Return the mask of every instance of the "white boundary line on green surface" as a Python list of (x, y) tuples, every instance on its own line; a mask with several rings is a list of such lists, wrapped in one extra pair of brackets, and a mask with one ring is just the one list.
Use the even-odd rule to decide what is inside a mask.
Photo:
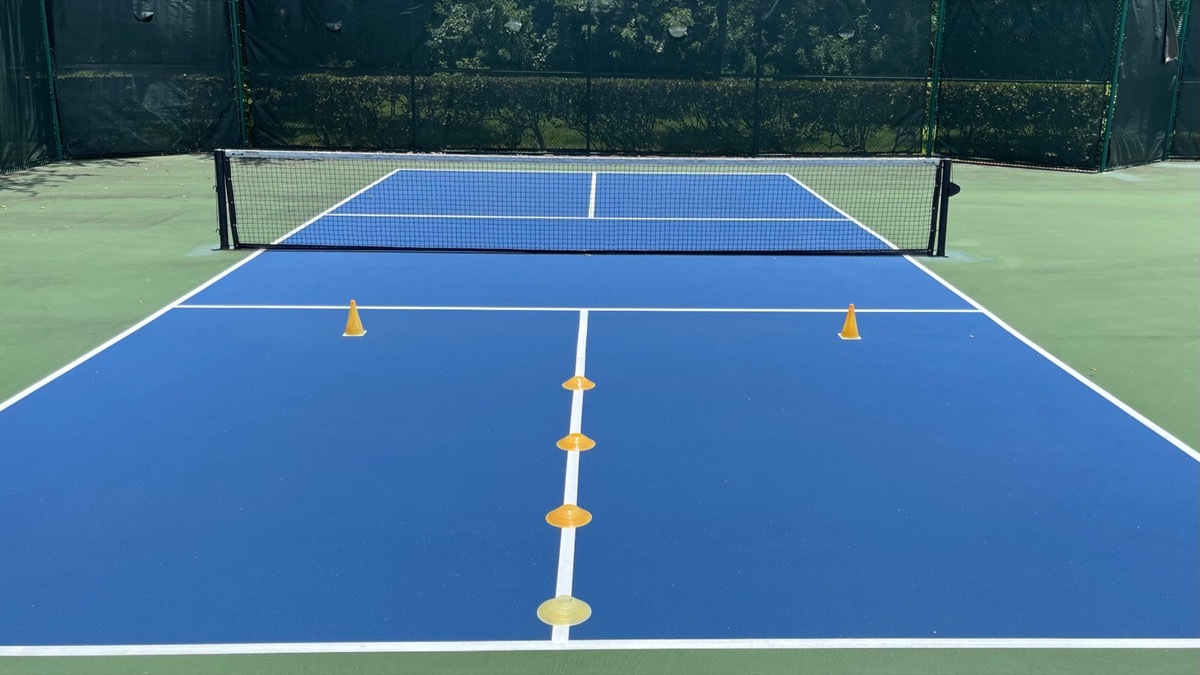
[(912, 257), (907, 255), (903, 257), (943, 286), (974, 307), (1011, 335), (1064, 371), (1072, 377), (1142, 424), (1196, 461), (1200, 462), (1200, 453), (1143, 415), (1121, 400), (1078, 372), (1005, 322), (1000, 318)]
[(398, 172), (399, 168), (391, 171), (361, 188), (342, 200), (303, 223), (287, 233), (271, 242), (271, 245), (277, 245), (324, 217), (332, 215), (332, 212), (356, 198), (372, 188), (380, 184)]
[[(461, 306), (379, 305), (355, 305), (359, 311), (469, 311), (502, 312), (506, 311), (529, 312), (615, 312), (672, 313), (846, 313), (848, 308), (682, 308), (626, 307), (579, 307)], [(286, 305), (264, 304), (179, 304), (174, 309), (195, 310), (334, 310), (347, 311), (349, 305)], [(974, 308), (940, 309), (898, 308), (856, 308), (855, 313), (906, 314), (980, 314), (981, 310)]]
[(898, 250), (898, 246), (888, 240), (863, 223), (835, 205), (819, 193), (811, 188), (794, 176), (790, 174), (785, 174), (794, 182), (809, 193), (814, 196), (830, 208), (858, 226), (869, 234), (883, 243), (893, 250)]
[(1113, 638), (1109, 639), (1004, 638), (1000, 639), (974, 638), (834, 638), (830, 639), (703, 639), (528, 641), (259, 643), (209, 644), (30, 646), (0, 646), (0, 657), (139, 656), (206, 655), (393, 653), (482, 652), (578, 651), (607, 650), (751, 650), (784, 649), (790, 650), (873, 649), (1200, 649), (1200, 639)]
[(186, 294), (182, 296), (108, 340), (4, 401), (0, 403), (0, 412), (8, 408), (112, 346), (131, 335), (210, 286), (255, 258), (264, 251), (260, 250), (252, 253)]
[[(905, 259), (945, 288), (986, 316), (1011, 335), (1064, 371), (1081, 383), (1142, 424), (1168, 442), (1192, 458), (1200, 462), (1200, 453), (1119, 399), (1073, 369), (1065, 363), (1009, 325), (992, 312), (909, 255), (904, 255)], [(894, 249), (898, 248), (873, 231), (867, 226), (832, 204), (793, 177), (796, 183), (808, 190), (838, 212), (842, 214), (870, 233), (889, 245)]]
[[(265, 250), (257, 250), (184, 295), (74, 360), (4, 401), (0, 403), (0, 412), (6, 409), (134, 333), (171, 310), (180, 306), (188, 300), (265, 252)], [(337, 203), (273, 242), (277, 244), (363, 193), (392, 175), (396, 171), (392, 171)]]

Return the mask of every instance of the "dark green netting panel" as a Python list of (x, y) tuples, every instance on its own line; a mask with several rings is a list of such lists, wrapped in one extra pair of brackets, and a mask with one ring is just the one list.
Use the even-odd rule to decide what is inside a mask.
[(583, 102), (587, 89), (578, 69), (584, 54), (583, 12), (550, 1), (534, 5), (485, 1), (365, 3), (345, 0), (286, 0), (278, 3), (246, 3), (244, 19), (248, 74), (252, 83), (255, 144), (264, 147), (306, 147), (388, 149), (581, 149), (585, 148)]
[(488, 149), (520, 151), (582, 151), (588, 148), (589, 119), (587, 109), (589, 86), (586, 61), (588, 52), (588, 4), (548, 1), (498, 2), (478, 1), (435, 2), (427, 23), (426, 40), (418, 49), (416, 148), (427, 150), (465, 150)]
[(1117, 85), (1116, 105), (1112, 119), (1106, 169), (1146, 163), (1166, 158), (1170, 133), (1172, 108), (1174, 104), (1180, 68), (1177, 27), (1173, 12), (1167, 0), (1128, 0), (1123, 47)]
[(55, 49), (58, 101), (65, 152), (69, 157), (192, 151), (240, 143), (240, 114), (229, 32), (227, 0), (52, 0), (52, 38)]
[(592, 95), (587, 102), (592, 148), (604, 152), (672, 154), (747, 154), (753, 151), (755, 119), (754, 44), (754, 14), (758, 3), (751, 0), (725, 0), (718, 2), (622, 2), (594, 0), (587, 11), (585, 69), (590, 72)]
[[(1188, 0), (388, 0), (46, 0), (54, 62), (42, 40), (42, 1), (11, 0), (1, 9), (4, 139), (0, 168), (11, 168), (60, 156), (94, 156), (187, 151), (245, 144), (267, 148), (709, 155), (939, 155), (994, 162), (1091, 169), (1200, 154), (1200, 74), (1196, 6)], [(1175, 62), (1161, 59), (1174, 22), (1183, 25)]]
[(928, 101), (931, 19), (929, 0), (649, 0), (637, 3), (612, 0), (403, 0), (389, 4), (332, 0), (283, 0), (273, 3), (243, 3), (247, 72), (252, 91), (253, 143), (258, 146), (387, 149), (585, 151), (644, 154), (807, 154), (920, 153)]
[(789, 154), (920, 154), (929, 103), (927, 81), (931, 69), (932, 5), (926, 0), (824, 0), (816, 2), (766, 3), (760, 20), (762, 39), (761, 152)]
[(0, 4), (0, 171), (6, 171), (54, 159), (57, 155), (50, 74), (39, 0), (10, 0)]
[(1180, 48), (1180, 56), (1182, 63), (1181, 80), (1178, 97), (1175, 107), (1174, 133), (1170, 153), (1172, 157), (1200, 159), (1200, 8), (1197, 4), (1197, 0), (1192, 0), (1186, 7), (1187, 11), (1186, 20), (1182, 21)]
[(935, 151), (946, 156), (1071, 168), (1098, 168), (1101, 158), (1101, 147), (1121, 9), (1121, 0), (947, 0), (937, 110)]

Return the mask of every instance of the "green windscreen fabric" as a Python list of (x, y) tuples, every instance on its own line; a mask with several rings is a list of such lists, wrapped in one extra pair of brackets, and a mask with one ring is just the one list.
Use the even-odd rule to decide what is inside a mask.
[(1113, 116), (1107, 166), (1113, 168), (1142, 164), (1166, 158), (1170, 134), (1171, 115), (1180, 67), (1178, 42), (1173, 12), (1167, 0), (1128, 0), (1125, 34), (1117, 86), (1116, 108)]
[(937, 111), (935, 152), (948, 156), (1058, 167), (1098, 168), (1115, 49), (1122, 0), (947, 0)]
[(353, 149), (409, 148), (413, 143), (413, 89), (418, 59), (417, 48), (427, 33), (431, 6), (428, 0), (398, 0), (386, 3), (367, 3), (338, 0), (280, 0), (276, 2), (242, 2), (247, 74), (250, 83), (253, 120), (252, 144), (263, 148), (306, 147)]
[(9, 0), (0, 4), (0, 172), (11, 170), (54, 159), (56, 154), (51, 83), (39, 0)]
[(640, 0), (454, 0), (366, 3), (343, 0), (282, 0), (272, 3), (243, 3), (248, 78), (252, 88), (253, 144), (263, 147), (368, 148), (372, 149), (593, 151), (641, 154), (911, 154), (920, 152), (927, 98), (932, 17), (929, 0)]
[(240, 144), (238, 93), (235, 84), (226, 0), (48, 0), (52, 10), (52, 36), (55, 52), (59, 112), (66, 155), (79, 157), (198, 150)]
[(1181, 29), (1180, 56), (1182, 63), (1182, 70), (1178, 96), (1175, 106), (1175, 115), (1173, 140), (1170, 151), (1171, 157), (1200, 159), (1200, 8), (1197, 4), (1197, 0), (1193, 0), (1188, 7), (1188, 13)]

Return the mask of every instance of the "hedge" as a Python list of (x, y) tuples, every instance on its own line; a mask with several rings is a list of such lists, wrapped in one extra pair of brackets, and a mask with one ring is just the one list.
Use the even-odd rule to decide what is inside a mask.
[[(682, 79), (593, 78), (590, 99), (584, 77), (445, 73), (416, 75), (258, 74), (253, 94), (254, 144), (264, 147), (297, 147), (444, 150), (477, 150), (740, 155), (919, 154), (928, 131), (929, 86), (922, 80), (763, 80), (757, 94), (753, 78)], [(1106, 95), (1105, 86), (1052, 83), (990, 83), (944, 81), (936, 126), (936, 151), (943, 155), (1072, 167), (1096, 167)], [(416, 93), (415, 130), (411, 92)]]

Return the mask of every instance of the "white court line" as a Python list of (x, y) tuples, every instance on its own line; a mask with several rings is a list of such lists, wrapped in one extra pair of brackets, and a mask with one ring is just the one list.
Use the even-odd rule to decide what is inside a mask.
[(597, 179), (598, 175), (595, 171), (591, 173), (590, 189), (587, 213), (587, 219), (595, 219), (595, 212), (597, 188)]
[[(576, 527), (561, 528), (559, 557), (555, 596), (570, 596), (573, 591), (573, 575), (575, 551)], [(578, 489), (580, 452), (566, 452), (566, 467), (563, 504), (578, 504)], [(580, 310), (574, 376), (584, 376), (585, 372), (588, 323), (588, 310)], [(581, 433), (584, 390), (573, 390), (569, 426), (569, 433)], [(551, 640), (555, 642), (564, 642), (569, 640), (570, 626), (553, 626)]]
[[(629, 307), (594, 307), (482, 306), (430, 306), (408, 305), (357, 305), (358, 309), (364, 311), (503, 311), (530, 312), (633, 312), (690, 313), (846, 313), (847, 307), (831, 308), (677, 308)], [(333, 310), (346, 311), (349, 305), (287, 305), (265, 304), (180, 304), (175, 309), (202, 310)], [(905, 314), (973, 314), (982, 313), (980, 309), (972, 308), (951, 309), (865, 308), (855, 308), (856, 313)]]
[(595, 205), (594, 183), (589, 203), (588, 216), (530, 215), (436, 214), (332, 213), (328, 214), (328, 218), (366, 218), (389, 219), (478, 219), (501, 220), (591, 220), (624, 221), (710, 222), (856, 222), (850, 218), (806, 218), (802, 217), (784, 218), (777, 217), (745, 218), (666, 217), (594, 217)]
[[(0, 404), (0, 411), (4, 410), (112, 346), (173, 309), (181, 306), (184, 302), (265, 252), (265, 250), (257, 250), (184, 295), (134, 325), (11, 397)], [(392, 175), (393, 171), (354, 193), (271, 243), (277, 244), (341, 206)]]
[(1090, 379), (1084, 376), (1019, 332), (983, 306), (910, 256), (903, 257), (943, 286), (974, 307), (1014, 337), (1058, 367), (1075, 379), (1145, 426), (1165, 440), (1192, 458), (1200, 462), (1200, 452), (1185, 443), (1098, 385)]
[(27, 646), (0, 646), (0, 657), (133, 656), (288, 654), (486, 652), (626, 650), (739, 650), (788, 649), (793, 650), (872, 649), (1200, 649), (1200, 639), (1121, 638), (1111, 639), (1049, 638), (832, 638), (828, 639), (689, 639), (533, 641), (419, 642), (340, 642), (199, 644)]
[(786, 174), (787, 177), (835, 211), (885, 244), (892, 250), (898, 250), (897, 246), (858, 220), (854, 218), (798, 179), (790, 174)]
[(289, 232), (281, 237), (270, 243), (273, 245), (278, 244), (284, 241), (323, 217), (331, 215), (332, 212), (359, 196), (368, 190), (378, 185), (394, 175), (400, 169), (396, 169), (384, 175), (378, 179), (370, 183), (347, 197)]
[[(242, 149), (228, 148), (222, 150), (230, 157), (303, 159), (359, 159), (453, 164), (457, 163), (509, 165), (530, 162), (552, 165), (605, 165), (612, 166), (646, 164), (661, 166), (671, 165), (688, 167), (687, 173), (694, 173), (695, 166), (781, 166), (822, 166), (854, 164), (862, 165), (923, 164), (938, 164), (942, 158), (894, 157), (818, 157), (788, 158), (758, 157), (707, 157), (645, 156), (610, 159), (576, 155), (515, 154), (509, 155), (490, 155), (451, 153), (367, 152)], [(736, 175), (744, 175), (744, 170)]]
[[(1119, 399), (1076, 371), (1009, 325), (987, 309), (916, 260), (913, 256), (905, 255), (906, 260), (993, 321), (1004, 330), (1058, 367), (1177, 448), (1194, 459), (1200, 462), (1200, 453)], [(789, 178), (822, 201), (894, 250), (899, 250), (896, 246), (864, 224), (834, 205), (790, 174)]]
[(183, 303), (264, 252), (260, 250), (252, 253), (194, 289), (98, 346), (14, 395), (0, 404), (0, 412), (8, 408), (112, 346)]

